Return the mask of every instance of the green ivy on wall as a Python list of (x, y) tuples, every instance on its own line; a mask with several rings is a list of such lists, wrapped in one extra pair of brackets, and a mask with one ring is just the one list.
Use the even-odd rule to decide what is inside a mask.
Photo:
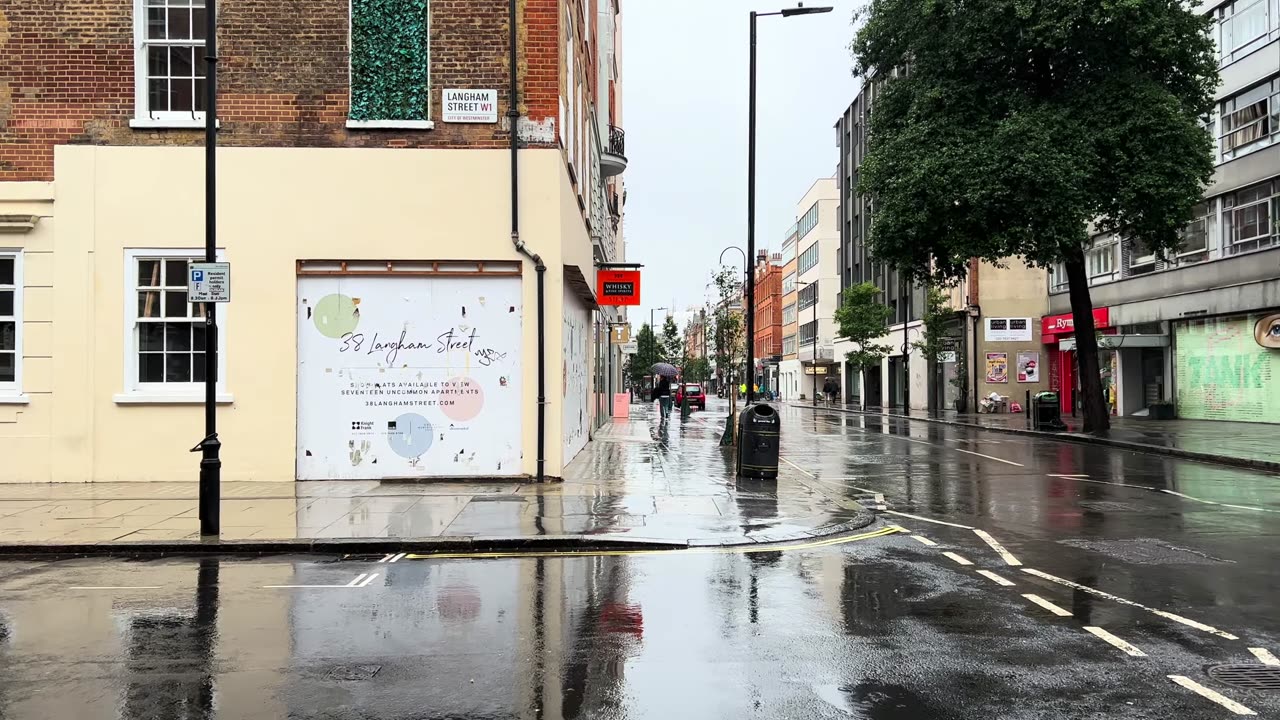
[(428, 120), (429, 91), (428, 34), (428, 0), (351, 0), (351, 106), (348, 118), (354, 120)]

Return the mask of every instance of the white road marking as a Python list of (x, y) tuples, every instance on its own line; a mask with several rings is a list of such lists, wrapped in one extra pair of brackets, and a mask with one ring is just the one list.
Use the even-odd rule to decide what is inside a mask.
[(1218, 704), (1238, 715), (1256, 715), (1256, 713), (1247, 707), (1219, 693), (1196, 682), (1185, 676), (1175, 675), (1166, 676), (1177, 684), (1194, 692), (1201, 696)]
[(780, 457), (779, 459), (784, 462), (791, 466), (797, 470), (811, 478), (817, 477), (812, 473), (804, 469), (792, 462), (786, 458)]
[(1175, 491), (1161, 488), (1155, 488), (1091, 479), (1086, 476), (1051, 475), (1048, 477), (1062, 477), (1097, 484), (1102, 484), (1134, 490), (1153, 492), (1171, 495), (1208, 505), (1262, 512), (1275, 513), (1280, 513), (1278, 509), (1265, 508), (1224, 503), (1198, 498)]
[(1023, 464), (971, 451), (960, 448), (954, 448), (955, 451), (976, 456), (995, 461), (1019, 467), (1025, 467)]
[(373, 573), (366, 578), (363, 582), (358, 585), (355, 585), (355, 587), (362, 588), (368, 587), (379, 575), (378, 573)]
[(334, 584), (312, 585), (268, 585), (262, 587), (272, 589), (349, 589), (366, 587), (374, 578), (378, 577), (378, 573), (370, 574), (362, 573), (347, 584), (340, 585)]
[(405, 557), (407, 553), (402, 552), (395, 555), (390, 558), (388, 562), (393, 563), (397, 562)]
[(953, 552), (944, 552), (943, 555), (963, 566), (969, 566), (974, 564), (966, 558)]
[(886, 506), (884, 495), (880, 493), (875, 493), (874, 498), (876, 505), (876, 509), (881, 510), (887, 510), (887, 504)]
[(1014, 583), (999, 575), (989, 570), (978, 570), (977, 573), (984, 576), (1002, 586), (1013, 586)]
[(395, 554), (388, 554), (383, 556), (380, 560), (376, 561), (379, 563), (386, 563), (390, 561)]
[(912, 534), (911, 537), (922, 544), (929, 546), (937, 546), (937, 543), (926, 537), (919, 535)]
[(976, 534), (1002, 557), (1006, 564), (1012, 566), (1020, 566), (1023, 564), (988, 533), (980, 529), (975, 529), (972, 531)]
[(1072, 613), (1050, 601), (1043, 598), (1035, 594), (1024, 594), (1023, 597), (1056, 615), (1060, 617), (1071, 617)]
[(153, 589), (160, 589), (161, 586), (71, 586), (69, 590), (130, 590)]
[(358, 587), (361, 582), (368, 576), (368, 574), (362, 573), (349, 583), (348, 582), (347, 587)]
[(1280, 660), (1268, 650), (1264, 648), (1258, 648), (1249, 648), (1249, 650), (1263, 665), (1280, 666)]
[(1068, 580), (1031, 568), (1023, 568), (1024, 572), (1046, 580), (1079, 590), (1123, 604), (1140, 608), (1159, 616), (1228, 640), (1239, 640), (1238, 636), (1225, 632), (1213, 627), (1175, 614), (1149, 607), (1133, 601), (1087, 586)]
[(885, 513), (900, 516), (937, 524), (964, 529), (975, 529), (970, 526), (933, 519), (916, 515), (886, 509)]
[(1085, 626), (1084, 629), (1131, 656), (1136, 657), (1146, 657), (1146, 653), (1120, 638), (1097, 626)]

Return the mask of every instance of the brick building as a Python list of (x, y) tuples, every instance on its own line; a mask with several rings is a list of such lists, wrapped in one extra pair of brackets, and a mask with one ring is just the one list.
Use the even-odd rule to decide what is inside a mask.
[(769, 255), (767, 251), (759, 251), (753, 274), (755, 302), (754, 353), (757, 362), (756, 381), (762, 389), (777, 390), (778, 371), (782, 350), (782, 254)]
[[(232, 302), (218, 308), (218, 393), (225, 480), (374, 479), (395, 476), (557, 476), (606, 415), (608, 394), (620, 389), (621, 355), (609, 345), (609, 325), (623, 316), (595, 304), (595, 265), (624, 259), (621, 174), (624, 168), (617, 0), (354, 0), (350, 2), (238, 0), (218, 6), (218, 256), (232, 266)], [(0, 324), (0, 482), (194, 479), (196, 464), (186, 450), (203, 436), (204, 307), (187, 301), (188, 262), (204, 257), (205, 0), (68, 0), (3, 3), (0, 28), (0, 293), (17, 299)]]

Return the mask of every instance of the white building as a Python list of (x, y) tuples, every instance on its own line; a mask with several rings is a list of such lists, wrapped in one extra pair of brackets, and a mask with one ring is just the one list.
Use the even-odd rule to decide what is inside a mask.
[(802, 372), (799, 393), (810, 399), (821, 390), (824, 381), (829, 374), (839, 377), (841, 365), (835, 361), (834, 342), (837, 331), (834, 315), (838, 304), (839, 279), (838, 270), (839, 235), (839, 216), (838, 185), (834, 177), (817, 179), (797, 204), (796, 250), (797, 254), (796, 278), (797, 352)]

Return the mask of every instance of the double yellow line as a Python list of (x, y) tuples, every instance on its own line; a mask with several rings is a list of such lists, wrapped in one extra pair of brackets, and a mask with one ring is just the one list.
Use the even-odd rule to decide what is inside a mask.
[(523, 558), (535, 558), (589, 556), (675, 555), (688, 554), (739, 554), (794, 551), (845, 544), (903, 532), (902, 528), (895, 526), (887, 526), (878, 530), (861, 534), (836, 537), (804, 543), (785, 545), (744, 545), (721, 547), (704, 547), (681, 549), (588, 550), (572, 551), (542, 551), (530, 552), (508, 551), (428, 554), (407, 554), (404, 559), (421, 560), (444, 559)]

